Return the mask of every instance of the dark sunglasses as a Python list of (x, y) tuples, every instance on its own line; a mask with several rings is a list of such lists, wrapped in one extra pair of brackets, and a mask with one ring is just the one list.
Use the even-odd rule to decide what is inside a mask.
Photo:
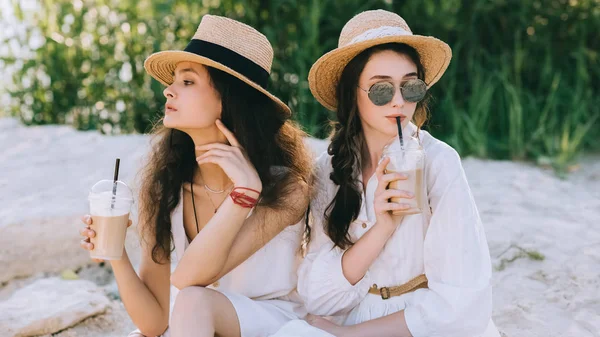
[[(369, 98), (374, 105), (379, 106), (383, 106), (391, 102), (396, 92), (396, 86), (390, 82), (384, 81), (382, 82), (378, 82), (374, 84), (367, 90), (360, 87), (359, 88), (367, 93)], [(401, 85), (399, 89), (404, 100), (408, 102), (415, 103), (421, 101), (425, 96), (427, 89), (426, 83), (419, 79), (410, 79)]]

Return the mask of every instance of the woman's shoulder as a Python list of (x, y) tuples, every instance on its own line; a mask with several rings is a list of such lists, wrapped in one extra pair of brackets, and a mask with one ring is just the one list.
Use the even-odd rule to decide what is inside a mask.
[(425, 152), (427, 164), (435, 164), (439, 165), (443, 163), (446, 165), (460, 164), (460, 156), (456, 150), (448, 144), (434, 137), (427, 131), (421, 130), (421, 134), (423, 148)]
[(328, 151), (325, 151), (318, 155), (315, 162), (315, 172), (328, 172), (328, 173), (332, 171), (332, 166), (331, 164), (332, 158)]
[(332, 171), (331, 160), (331, 156), (325, 151), (316, 158), (314, 166), (314, 173), (313, 196), (311, 207), (319, 208), (320, 209), (325, 207), (330, 201), (331, 195), (334, 191), (336, 186), (330, 178), (330, 175)]
[(428, 177), (428, 182), (443, 181), (451, 181), (456, 177), (464, 173), (460, 156), (456, 150), (448, 144), (432, 136), (427, 131), (423, 131), (422, 143), (425, 153), (425, 171)]
[(315, 180), (315, 184), (318, 189), (325, 190), (329, 187), (333, 187), (334, 185), (333, 181), (330, 178), (331, 173), (333, 172), (332, 161), (332, 157), (326, 150), (320, 155), (318, 156), (315, 162), (314, 170)]

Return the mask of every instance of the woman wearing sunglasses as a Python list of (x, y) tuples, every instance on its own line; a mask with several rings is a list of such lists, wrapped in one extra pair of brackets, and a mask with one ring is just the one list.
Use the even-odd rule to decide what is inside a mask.
[[(458, 155), (454, 149), (420, 129), (427, 119), (428, 89), (441, 78), (451, 59), (451, 48), (437, 38), (414, 35), (402, 17), (390, 12), (378, 10), (364, 12), (351, 19), (342, 30), (338, 48), (321, 57), (312, 67), (309, 76), (311, 92), (323, 106), (337, 113), (337, 122), (328, 151), (319, 158), (316, 167), (316, 195), (312, 201), (310, 213), (312, 233), (307, 255), (300, 268), (298, 290), (313, 317), (308, 319), (311, 324), (336, 336), (500, 336), (492, 321), (491, 263), (485, 234)], [(389, 159), (382, 156), (385, 147), (399, 143), (397, 120), (401, 122), (402, 133), (405, 143), (416, 139), (425, 154), (424, 185), (426, 198), (422, 213), (394, 217), (393, 211), (406, 209), (414, 194), (407, 191), (388, 188), (390, 182), (409, 178), (402, 174), (385, 172)], [(333, 316), (330, 321), (317, 316)]]

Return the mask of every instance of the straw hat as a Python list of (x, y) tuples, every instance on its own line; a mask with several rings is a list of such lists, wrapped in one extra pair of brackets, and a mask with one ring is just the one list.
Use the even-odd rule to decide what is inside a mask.
[(149, 74), (165, 86), (172, 84), (173, 80), (173, 72), (179, 62), (189, 61), (198, 63), (221, 70), (236, 77), (267, 96), (278, 104), (281, 110), (288, 118), (291, 114), (290, 108), (280, 100), (266, 90), (270, 75), (273, 58), (273, 49), (267, 38), (261, 33), (246, 24), (227, 18), (208, 14), (203, 16), (199, 26), (191, 41), (183, 51), (175, 50), (164, 51), (152, 54), (144, 61), (144, 67)]
[(450, 63), (451, 55), (451, 49), (446, 43), (433, 37), (427, 36), (414, 35), (403, 18), (396, 14), (385, 10), (373, 10), (360, 13), (347, 22), (340, 35), (337, 48), (325, 54), (314, 63), (309, 72), (309, 83), (312, 94), (322, 105), (335, 112), (337, 106), (336, 89), (343, 70), (350, 61), (361, 52), (373, 46), (389, 43), (404, 43), (414, 48), (418, 53), (426, 75), (425, 82), (429, 88), (440, 79)]

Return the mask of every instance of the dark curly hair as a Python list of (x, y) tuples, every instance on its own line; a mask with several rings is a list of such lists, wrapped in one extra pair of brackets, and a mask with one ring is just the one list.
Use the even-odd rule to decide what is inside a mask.
[[(356, 172), (360, 172), (360, 157), (364, 142), (362, 127), (357, 105), (357, 86), (359, 78), (366, 64), (372, 55), (379, 52), (389, 50), (408, 56), (416, 64), (418, 78), (424, 80), (425, 76), (424, 68), (420, 61), (419, 55), (415, 49), (405, 44), (391, 43), (372, 47), (358, 54), (344, 69), (337, 87), (336, 95), (338, 103), (337, 110), (337, 121), (334, 125), (332, 139), (327, 152), (332, 156), (332, 172), (329, 178), (340, 188), (334, 198), (325, 210), (326, 232), (336, 246), (345, 249), (353, 244), (348, 234), (349, 225), (357, 218), (360, 211), (362, 201), (361, 190)], [(416, 109), (413, 120), (419, 129), (425, 123), (428, 117), (427, 103), (429, 99), (429, 93), (426, 98), (418, 103)]]
[[(311, 174), (310, 159), (303, 142), (304, 133), (281, 113), (277, 105), (266, 96), (235, 77), (215, 68), (207, 67), (212, 84), (221, 97), (222, 113), (221, 119), (227, 128), (233, 132), (256, 169), (263, 185), (259, 206), (281, 209), (284, 197), (293, 190), (295, 183), (302, 181), (309, 183)], [(180, 190), (184, 182), (189, 182), (197, 166), (193, 141), (187, 134), (181, 131), (164, 127), (161, 119), (154, 127), (151, 152), (147, 162), (141, 173), (140, 206), (140, 221), (143, 225), (142, 237), (147, 243), (149, 238), (153, 238), (155, 243), (152, 250), (152, 259), (157, 263), (167, 263), (170, 258), (172, 237), (171, 226), (171, 214), (180, 201)], [(272, 171), (271, 166), (281, 166), (287, 168), (283, 174)]]

